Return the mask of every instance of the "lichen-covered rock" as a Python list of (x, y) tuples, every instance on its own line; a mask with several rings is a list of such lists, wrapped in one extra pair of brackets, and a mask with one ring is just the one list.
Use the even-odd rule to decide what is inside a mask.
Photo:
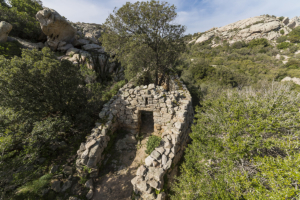
[(12, 25), (10, 23), (3, 21), (1, 21), (0, 24), (0, 43), (3, 43), (7, 41), (8, 35), (12, 29)]
[(41, 28), (44, 34), (47, 35), (47, 43), (50, 48), (54, 50), (56, 50), (58, 46), (59, 42), (63, 41), (68, 43), (72, 43), (74, 41), (76, 33), (76, 29), (63, 17), (57, 12), (55, 10), (47, 8), (42, 9), (44, 10), (39, 11), (36, 15), (37, 20), (41, 23), (40, 24)]

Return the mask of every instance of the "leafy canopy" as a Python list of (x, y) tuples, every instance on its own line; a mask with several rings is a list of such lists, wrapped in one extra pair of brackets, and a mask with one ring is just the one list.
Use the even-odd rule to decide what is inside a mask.
[(7, 2), (11, 5), (9, 7), (4, 1), (0, 2), (0, 21), (5, 21), (10, 23), (13, 27), (12, 31), (10, 33), (11, 36), (17, 37), (34, 41), (39, 40), (42, 33), (39, 22), (37, 21), (35, 16), (39, 10), (42, 10), (43, 8), (40, 2), (41, 1), (23, 0), (10, 0)]
[(126, 67), (126, 77), (131, 78), (143, 70), (150, 71), (155, 70), (156, 80), (156, 84), (158, 84), (158, 73), (164, 74), (169, 72), (176, 60), (180, 52), (184, 51), (185, 45), (182, 38), (186, 27), (172, 23), (177, 16), (174, 5), (170, 6), (167, 2), (152, 1), (131, 3), (128, 2), (120, 8), (113, 11), (113, 14), (110, 14), (103, 26), (106, 30), (100, 39), (105, 49), (113, 55)]

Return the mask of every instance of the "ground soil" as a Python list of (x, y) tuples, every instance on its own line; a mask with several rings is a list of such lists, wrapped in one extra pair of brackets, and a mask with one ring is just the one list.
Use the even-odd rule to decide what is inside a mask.
[[(133, 137), (129, 132), (124, 135), (120, 134), (116, 140), (114, 146), (109, 154), (105, 160), (95, 187), (95, 193), (92, 200), (131, 200), (132, 191), (133, 189), (131, 181), (135, 176), (137, 168), (144, 163), (145, 158), (148, 156), (145, 152), (146, 148), (146, 144), (149, 137), (153, 132), (153, 116), (145, 114), (147, 115), (142, 116), (141, 132), (140, 139), (134, 143), (131, 141), (128, 143), (124, 142), (128, 138)], [(120, 146), (123, 148), (120, 151)]]

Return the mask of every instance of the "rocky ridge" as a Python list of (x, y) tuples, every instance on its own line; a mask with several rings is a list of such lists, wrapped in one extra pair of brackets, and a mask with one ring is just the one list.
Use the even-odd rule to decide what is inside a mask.
[(231, 44), (235, 42), (243, 40), (248, 42), (254, 39), (265, 38), (271, 41), (275, 40), (279, 37), (283, 35), (287, 35), (294, 28), (300, 26), (300, 17), (295, 17), (291, 19), (286, 17), (282, 20), (278, 17), (262, 15), (263, 16), (258, 16), (238, 21), (234, 23), (229, 24), (219, 28), (213, 28), (199, 35), (188, 43), (195, 43), (195, 44), (199, 43), (204, 42), (212, 38), (213, 38), (211, 43), (212, 47), (215, 47), (221, 45), (217, 42), (220, 40), (222, 41), (227, 40)]

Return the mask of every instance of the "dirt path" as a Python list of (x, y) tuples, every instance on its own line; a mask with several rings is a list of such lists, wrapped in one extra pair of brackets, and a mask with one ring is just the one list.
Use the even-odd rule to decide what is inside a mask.
[(95, 193), (92, 200), (131, 200), (132, 191), (132, 187), (131, 180), (135, 177), (136, 171), (139, 166), (144, 163), (145, 158), (148, 156), (145, 152), (146, 148), (146, 144), (148, 137), (152, 134), (153, 130), (153, 117), (149, 117), (148, 115), (144, 115), (144, 120), (142, 116), (142, 121), (141, 133), (143, 138), (138, 142), (132, 134), (128, 133), (124, 135), (120, 134), (119, 135), (110, 153), (104, 161), (104, 165), (100, 173), (95, 189)]

